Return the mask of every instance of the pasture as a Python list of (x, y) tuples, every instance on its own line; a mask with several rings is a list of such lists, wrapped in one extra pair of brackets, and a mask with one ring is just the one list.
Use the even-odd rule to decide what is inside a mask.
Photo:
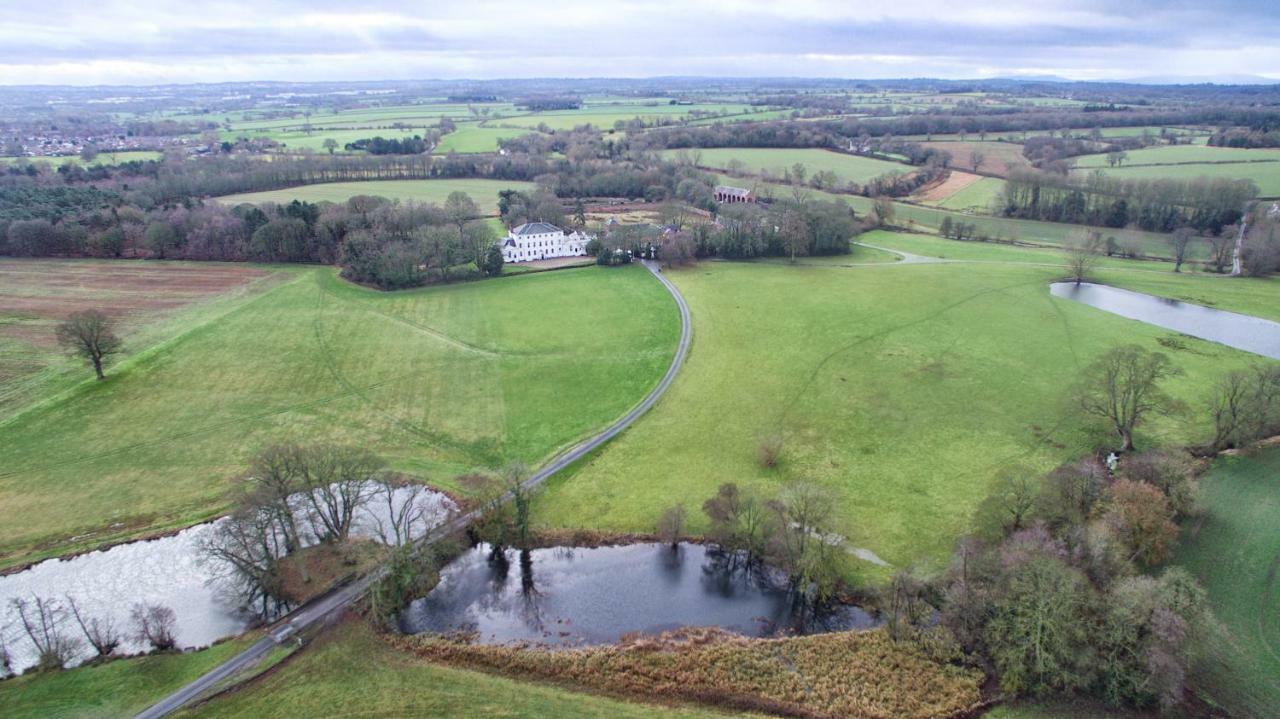
[(804, 165), (809, 177), (821, 171), (830, 171), (846, 182), (864, 183), (876, 177), (893, 172), (907, 173), (914, 169), (907, 165), (872, 158), (834, 152), (821, 149), (718, 148), (707, 148), (694, 150), (668, 150), (663, 152), (663, 156), (669, 159), (679, 160), (686, 158), (702, 167), (717, 170), (727, 170), (734, 160), (742, 163), (746, 172), (756, 175), (778, 177), (798, 163)]
[(346, 152), (345, 145), (359, 140), (378, 136), (388, 139), (402, 139), (425, 135), (425, 126), (418, 126), (409, 128), (366, 128), (362, 129), (318, 128), (309, 131), (298, 129), (247, 132), (237, 131), (225, 131), (221, 134), (224, 140), (234, 141), (242, 137), (250, 139), (270, 139), (280, 143), (283, 151), (293, 151), (310, 150), (319, 154), (328, 154), (329, 150), (324, 147), (325, 140), (332, 139), (338, 144), (334, 152)]
[[(1127, 157), (1119, 167), (1124, 168), (1142, 165), (1162, 165), (1195, 164), (1227, 162), (1231, 163), (1254, 162), (1280, 162), (1280, 149), (1256, 149), (1213, 147), (1201, 145), (1164, 145), (1125, 152)], [(1075, 161), (1075, 168), (1093, 168), (1110, 169), (1106, 154), (1079, 156)]]
[(1151, 165), (1121, 166), (1116, 168), (1080, 169), (1073, 171), (1077, 175), (1090, 172), (1102, 172), (1109, 176), (1126, 179), (1192, 179), (1200, 177), (1251, 180), (1258, 186), (1260, 198), (1280, 198), (1280, 162), (1236, 162), (1232, 163), (1214, 163)]
[(494, 216), (498, 215), (497, 196), (499, 191), (507, 189), (530, 191), (536, 186), (529, 182), (479, 179), (448, 179), (444, 180), (377, 180), (312, 184), (299, 187), (238, 194), (218, 197), (218, 201), (228, 204), (273, 202), (284, 204), (296, 199), (301, 201), (342, 203), (354, 196), (363, 195), (378, 196), (393, 200), (443, 203), (451, 192), (460, 191), (469, 194), (481, 209)]
[(53, 398), (14, 415), (0, 426), (0, 504), (8, 509), (0, 534), (0, 567), (116, 537), (187, 524), (225, 509), (232, 481), (256, 450), (278, 441), (353, 443), (378, 451), (395, 467), (450, 489), (455, 476), (519, 460), (535, 465), (558, 449), (621, 415), (655, 384), (673, 353), (679, 325), (672, 298), (639, 266), (614, 271), (590, 267), (392, 293), (362, 289), (338, 280), (332, 268), (282, 269), (286, 280), (264, 291), (241, 297), (216, 316), (197, 316), (170, 339), (150, 347), (134, 346), (132, 356), (110, 369), (108, 382), (83, 381)]
[(450, 152), (465, 153), (490, 153), (499, 151), (499, 141), (530, 134), (529, 130), (482, 127), (474, 126), (464, 126), (451, 133), (444, 135), (432, 154), (443, 155)]
[[(667, 505), (683, 504), (694, 533), (706, 527), (700, 504), (726, 481), (769, 495), (792, 480), (810, 480), (832, 492), (836, 531), (848, 538), (848, 546), (869, 549), (895, 567), (941, 568), (997, 469), (1015, 463), (1043, 471), (1090, 448), (1098, 436), (1073, 410), (1064, 390), (1090, 360), (1112, 347), (1132, 341), (1160, 351), (1164, 331), (1049, 296), (1047, 283), (1064, 275), (1060, 267), (999, 261), (946, 264), (884, 264), (858, 267), (712, 262), (668, 273), (690, 302), (695, 339), (687, 365), (663, 401), (624, 435), (567, 476), (554, 478), (536, 502), (538, 520), (550, 526), (647, 531)], [(1199, 402), (1206, 383), (1254, 358), (1222, 346), (1187, 338), (1171, 359), (1187, 373), (1167, 386), (1176, 397)], [(1187, 442), (1208, 431), (1196, 417), (1190, 421), (1156, 420), (1144, 429), (1139, 445)], [(764, 469), (755, 460), (760, 440), (774, 434), (784, 438), (779, 467)], [(1273, 301), (1275, 285), (1259, 284), (1250, 288)], [(888, 570), (862, 563), (866, 576), (883, 578)], [(1149, 272), (1115, 272), (1120, 283)]]
[(1276, 570), (1280, 562), (1280, 501), (1276, 481), (1280, 474), (1280, 448), (1271, 448), (1249, 456), (1221, 458), (1202, 480), (1201, 489), (1206, 512), (1203, 517), (1188, 523), (1173, 561), (1194, 573), (1207, 589), (1212, 608), (1226, 635), (1211, 635), (1203, 648), (1206, 653), (1192, 673), (1195, 689), (1236, 716), (1269, 716), (1280, 703), (1280, 595)]
[(117, 262), (21, 259), (0, 259), (0, 424), (20, 409), (83, 381), (85, 369), (81, 363), (68, 357), (57, 345), (55, 325), (70, 312), (98, 308), (116, 320), (127, 350), (145, 347), (176, 335), (187, 324), (220, 313), (237, 300), (273, 284), (279, 276), (267, 270), (241, 265), (211, 265), (207, 263), (160, 262)]
[(997, 178), (983, 177), (977, 181), (967, 185), (956, 192), (933, 203), (942, 208), (959, 211), (969, 211), (982, 214), (990, 214), (994, 204), (1001, 198), (1004, 188), (1004, 180)]

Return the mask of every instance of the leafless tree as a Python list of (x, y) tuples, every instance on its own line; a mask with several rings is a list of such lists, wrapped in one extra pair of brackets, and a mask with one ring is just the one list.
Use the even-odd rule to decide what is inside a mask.
[(978, 173), (985, 160), (985, 155), (980, 151), (975, 150), (970, 153), (970, 162), (973, 172)]
[(406, 545), (412, 542), (419, 536), (419, 529), (425, 532), (427, 519), (420, 501), (427, 489), (422, 485), (394, 475), (388, 475), (376, 480), (372, 494), (372, 501), (385, 505), (385, 519), (380, 516), (376, 519), (379, 535), (384, 543), (396, 547)]
[(663, 511), (657, 523), (656, 532), (659, 538), (664, 542), (669, 543), (675, 550), (683, 536), (686, 514), (684, 507), (680, 505), (674, 505)]
[(176, 614), (172, 608), (160, 604), (150, 603), (137, 603), (132, 606), (130, 616), (135, 639), (140, 642), (145, 642), (158, 651), (167, 651), (176, 647)]
[(1088, 280), (1098, 265), (1102, 249), (1099, 237), (1095, 231), (1083, 236), (1076, 236), (1067, 244), (1065, 255), (1069, 272), (1069, 278), (1078, 285)]
[(1214, 424), (1214, 436), (1210, 448), (1215, 451), (1234, 446), (1245, 446), (1280, 429), (1280, 367), (1260, 365), (1248, 371), (1240, 370), (1230, 372), (1220, 380), (1211, 396), (1209, 407)]
[(1172, 251), (1175, 263), (1174, 272), (1180, 272), (1180, 268), (1184, 264), (1187, 252), (1191, 242), (1195, 235), (1195, 230), (1189, 227), (1182, 227), (1175, 230), (1166, 237)]
[(796, 482), (786, 487), (778, 498), (770, 501), (769, 506), (775, 516), (774, 532), (769, 551), (774, 563), (789, 574), (793, 590), (811, 600), (823, 601), (830, 597), (835, 588), (837, 573), (834, 561), (837, 542), (827, 533), (834, 500), (825, 489), (808, 482)]
[(368, 499), (378, 476), (385, 466), (381, 458), (362, 448), (337, 446), (315, 446), (302, 449), (299, 461), (299, 473), (303, 490), (302, 494), (310, 509), (309, 515), (316, 537), (324, 541), (343, 542), (347, 540), (356, 514)]
[(279, 601), (280, 589), (277, 568), (278, 561), (287, 555), (286, 544), (271, 513), (258, 507), (248, 506), (240, 509), (218, 524), (202, 542), (201, 551), (206, 560), (213, 564), (213, 572), (227, 578), (227, 584), (248, 607), (260, 601), (263, 614), (271, 609), (270, 602)]
[(808, 223), (799, 208), (794, 208), (785, 209), (780, 220), (779, 233), (783, 245), (790, 256), (791, 262), (795, 262), (797, 256), (807, 254), (809, 242), (809, 228)]
[(517, 548), (526, 550), (530, 547), (532, 490), (525, 484), (529, 474), (527, 467), (521, 462), (512, 462), (503, 469), (502, 478), (506, 494), (512, 505), (512, 530)]
[(68, 595), (66, 601), (68, 609), (72, 617), (83, 633), (86, 639), (96, 652), (98, 656), (104, 657), (109, 655), (121, 644), (121, 637), (111, 616), (99, 617), (86, 617), (72, 597)]
[(775, 467), (781, 456), (784, 445), (783, 437), (777, 433), (770, 433), (761, 439), (757, 447), (757, 460), (761, 467), (768, 469)]
[(67, 351), (81, 358), (93, 367), (98, 380), (105, 379), (103, 364), (105, 360), (121, 351), (123, 342), (114, 334), (114, 322), (99, 310), (85, 310), (69, 315), (57, 328), (56, 333), (58, 341)]
[(1151, 413), (1172, 413), (1180, 405), (1160, 387), (1161, 380), (1181, 374), (1181, 370), (1172, 364), (1166, 355), (1150, 351), (1138, 345), (1125, 345), (1109, 351), (1089, 366), (1074, 389), (1077, 403), (1086, 414), (1102, 418), (1109, 422), (1122, 441), (1121, 451), (1131, 451), (1134, 447), (1133, 435), (1135, 428)]
[(301, 463), (304, 459), (304, 451), (300, 446), (290, 444), (268, 446), (254, 458), (244, 483), (247, 495), (243, 500), (244, 505), (260, 508), (274, 521), (284, 541), (286, 554), (295, 551), (303, 546), (293, 498), (304, 489), (301, 482)]
[(68, 635), (65, 628), (66, 612), (56, 599), (33, 596), (30, 600), (19, 598), (12, 599), (11, 604), (25, 633), (37, 650), (37, 670), (43, 670), (62, 668), (79, 654), (81, 647), (80, 639)]

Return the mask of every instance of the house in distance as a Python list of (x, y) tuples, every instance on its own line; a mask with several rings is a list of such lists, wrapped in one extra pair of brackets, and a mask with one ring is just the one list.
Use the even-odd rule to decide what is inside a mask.
[(719, 185), (714, 188), (714, 197), (717, 202), (722, 204), (731, 203), (752, 203), (756, 202), (756, 198), (754, 194), (750, 189), (731, 186)]
[(587, 244), (592, 238), (588, 235), (579, 231), (568, 233), (556, 226), (545, 222), (529, 222), (510, 229), (508, 235), (501, 240), (504, 262), (515, 263), (562, 257), (585, 256)]

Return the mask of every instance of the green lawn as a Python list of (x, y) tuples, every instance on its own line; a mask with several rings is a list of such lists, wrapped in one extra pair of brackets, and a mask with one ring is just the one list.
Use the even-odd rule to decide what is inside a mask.
[(255, 637), (246, 637), (190, 653), (160, 655), (113, 661), (105, 664), (46, 674), (30, 674), (0, 682), (0, 715), (10, 719), (109, 719), (132, 716), (166, 695), (197, 678), (248, 645)]
[[(1111, 347), (1133, 341), (1158, 351), (1167, 332), (1048, 295), (1047, 285), (1063, 270), (1029, 263), (886, 264), (854, 268), (719, 262), (667, 273), (686, 296), (694, 318), (693, 346), (685, 368), (664, 400), (623, 436), (581, 465), (573, 475), (555, 478), (537, 502), (538, 519), (549, 525), (649, 531), (665, 506), (684, 504), (693, 532), (706, 527), (699, 506), (722, 482), (735, 482), (767, 493), (794, 479), (811, 479), (835, 494), (836, 530), (898, 567), (940, 568), (998, 468), (1016, 461), (1044, 470), (1091, 447), (1090, 438), (1066, 398), (1065, 387), (1089, 361)], [(1190, 338), (1171, 358), (1187, 375), (1169, 383), (1171, 393), (1188, 401), (1200, 400), (1205, 384), (1230, 368), (1253, 362), (1253, 356)], [(1160, 420), (1145, 428), (1140, 445), (1200, 439), (1207, 427), (1195, 421)], [(754, 460), (760, 437), (781, 432), (785, 455), (778, 470), (762, 470)], [(1134, 276), (1166, 278), (1164, 273), (1129, 272)], [(1264, 296), (1277, 285), (1257, 285)]]
[(733, 159), (743, 163), (747, 172), (754, 174), (767, 174), (777, 177), (797, 163), (803, 164), (809, 176), (822, 171), (830, 171), (846, 182), (864, 183), (873, 178), (893, 172), (909, 172), (913, 169), (908, 165), (865, 157), (845, 154), (819, 149), (722, 148), (706, 148), (691, 150), (663, 150), (663, 155), (668, 158), (687, 157), (698, 162), (701, 167), (722, 170), (727, 169)]
[(372, 195), (395, 199), (442, 203), (452, 191), (466, 192), (481, 207), (496, 215), (498, 192), (505, 189), (529, 191), (534, 188), (533, 182), (475, 179), (449, 179), (445, 180), (379, 180), (314, 184), (285, 189), (236, 194), (216, 198), (226, 204), (274, 202), (286, 203), (294, 199), (312, 202), (326, 201), (340, 203), (355, 195)]
[(296, 656), (276, 672), (262, 677), (247, 687), (178, 715), (211, 719), (222, 717), (400, 717), (492, 717), (638, 719), (657, 716), (666, 719), (727, 716), (709, 709), (632, 703), (585, 693), (571, 692), (550, 684), (521, 681), (436, 665), (388, 646), (361, 623), (349, 620), (320, 638), (316, 645)]
[[(1137, 165), (1270, 161), (1280, 161), (1280, 149), (1259, 149), (1215, 147), (1195, 145), (1162, 145), (1125, 152), (1127, 159), (1121, 164), (1121, 168)], [(1109, 167), (1106, 154), (1084, 155), (1075, 159), (1075, 168), (1100, 168), (1105, 169)]]
[(433, 154), (443, 155), (451, 152), (464, 153), (490, 153), (498, 151), (500, 141), (529, 134), (529, 130), (483, 127), (462, 127), (454, 132), (444, 135)]
[(1280, 705), (1280, 589), (1277, 585), (1277, 569), (1280, 565), (1280, 448), (1271, 448), (1251, 456), (1220, 459), (1202, 481), (1202, 497), (1207, 511), (1203, 519), (1188, 526), (1172, 562), (1189, 568), (1207, 587), (1212, 608), (1225, 628), (1225, 636), (1211, 641), (1206, 655), (1193, 671), (1193, 683), (1200, 692), (1236, 716), (1271, 717)]
[(1126, 179), (1149, 179), (1162, 178), (1191, 179), (1201, 177), (1252, 180), (1258, 187), (1260, 197), (1269, 198), (1280, 197), (1280, 162), (1238, 162), (1234, 163), (1208, 163), (1194, 164), (1122, 166), (1117, 168), (1076, 170), (1073, 174), (1078, 175), (1089, 172), (1100, 171), (1110, 176)]
[[(330, 268), (292, 268), (292, 280), (241, 301), (236, 307), (126, 361), (105, 383), (89, 381), (0, 425), (0, 501), (6, 520), (0, 527), (0, 566), (143, 530), (182, 525), (224, 510), (231, 482), (258, 448), (284, 440), (358, 443), (380, 453), (395, 467), (449, 488), (457, 474), (518, 459), (535, 465), (561, 447), (620, 416), (652, 387), (669, 363), (679, 328), (672, 298), (641, 266), (616, 269), (590, 267), (393, 293), (376, 292), (339, 282)], [(109, 524), (114, 529), (72, 540)]]
[(985, 214), (991, 213), (993, 204), (997, 201), (1004, 189), (1005, 181), (997, 178), (983, 177), (983, 178), (963, 188), (959, 191), (935, 204), (945, 209), (962, 211), (968, 210)]
[(434, 119), (407, 129), (383, 128), (350, 129), (340, 128), (316, 128), (309, 132), (299, 129), (254, 131), (222, 131), (223, 140), (234, 141), (242, 137), (252, 140), (268, 138), (281, 143), (286, 151), (296, 151), (308, 149), (321, 154), (327, 154), (328, 150), (324, 145), (325, 140), (332, 139), (337, 143), (336, 152), (343, 152), (346, 144), (362, 139), (371, 138), (379, 136), (388, 139), (401, 139), (425, 135), (425, 124), (436, 124)]

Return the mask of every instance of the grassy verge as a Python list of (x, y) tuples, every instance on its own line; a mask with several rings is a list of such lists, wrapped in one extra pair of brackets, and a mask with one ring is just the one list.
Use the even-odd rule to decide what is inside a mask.
[(684, 718), (724, 716), (712, 710), (631, 703), (608, 698), (567, 691), (559, 687), (518, 681), (433, 664), (410, 653), (395, 650), (360, 621), (347, 621), (320, 638), (317, 643), (276, 670), (261, 677), (252, 684), (182, 713), (181, 716), (206, 718), (262, 716), (285, 717), (349, 716), (512, 717), (617, 717), (621, 719), (647, 717)]
[(90, 719), (131, 716), (154, 702), (198, 677), (232, 656), (258, 637), (251, 635), (202, 650), (180, 654), (168, 654), (118, 660), (99, 665), (45, 674), (30, 674), (0, 682), (0, 715), (10, 719)]
[(427, 636), (395, 638), (397, 646), (424, 657), (456, 665), (566, 683), (628, 696), (678, 698), (740, 709), (804, 716), (891, 717), (905, 719), (954, 716), (979, 704), (982, 673), (930, 659), (912, 645), (894, 643), (884, 631), (848, 632), (777, 639), (751, 639), (712, 630), (694, 629), (638, 639), (616, 645), (567, 650), (548, 650), (478, 645)]

